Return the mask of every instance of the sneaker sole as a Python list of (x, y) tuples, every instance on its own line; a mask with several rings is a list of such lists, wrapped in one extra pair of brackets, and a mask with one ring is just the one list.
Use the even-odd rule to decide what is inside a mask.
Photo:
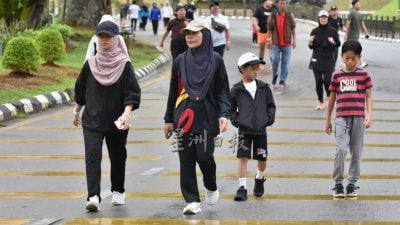
[(183, 211), (183, 214), (188, 215), (193, 215), (201, 212), (201, 208), (200, 210), (187, 210)]
[(265, 193), (259, 194), (254, 193), (254, 196), (257, 197), (262, 197), (264, 194)]
[(344, 199), (345, 197), (344, 193), (343, 195), (334, 195), (333, 198), (336, 199)]
[(96, 212), (100, 209), (96, 206), (91, 204), (86, 206), (86, 210), (88, 210), (90, 212)]
[(246, 198), (236, 197), (235, 196), (234, 201), (246, 201), (247, 200), (247, 196)]
[(113, 202), (115, 203), (110, 203), (114, 206), (123, 205), (126, 203), (119, 203)]

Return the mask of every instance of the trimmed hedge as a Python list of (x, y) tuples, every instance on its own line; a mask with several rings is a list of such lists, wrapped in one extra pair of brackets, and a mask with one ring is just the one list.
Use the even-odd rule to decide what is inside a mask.
[(2, 65), (6, 68), (17, 71), (28, 73), (32, 71), (36, 71), (40, 65), (40, 58), (38, 50), (32, 38), (24, 37), (15, 37), (10, 40), (7, 45), (5, 49)]

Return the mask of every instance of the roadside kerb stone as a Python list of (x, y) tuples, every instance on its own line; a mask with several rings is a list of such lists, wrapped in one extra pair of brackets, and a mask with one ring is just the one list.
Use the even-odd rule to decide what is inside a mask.
[[(26, 114), (36, 113), (58, 105), (69, 104), (73, 99), (73, 95), (74, 91), (71, 87), (63, 92), (59, 92), (55, 91), (42, 95), (38, 95), (28, 99), (20, 99), (19, 101), (12, 103), (8, 103), (0, 105), (0, 121), (8, 121), (13, 119), (17, 117), (17, 112), (22, 112)], [(143, 68), (135, 70), (135, 76), (138, 80), (148, 75), (164, 64), (170, 60), (170, 55), (167, 53), (163, 53), (151, 63)]]

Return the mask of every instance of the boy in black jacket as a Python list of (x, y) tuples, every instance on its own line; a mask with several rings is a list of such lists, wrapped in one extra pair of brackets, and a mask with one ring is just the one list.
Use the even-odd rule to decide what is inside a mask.
[(247, 200), (246, 176), (247, 170), (247, 163), (251, 156), (251, 148), (253, 145), (253, 159), (258, 160), (257, 173), (255, 178), (254, 195), (260, 198), (264, 193), (264, 183), (265, 181), (264, 174), (267, 164), (266, 162), (268, 153), (267, 150), (267, 144), (266, 127), (272, 125), (275, 119), (275, 114), (276, 108), (271, 90), (268, 84), (256, 79), (260, 64), (265, 64), (265, 61), (260, 60), (254, 53), (245, 53), (238, 59), (238, 68), (242, 75), (242, 80), (234, 85), (231, 90), (231, 124), (239, 128), (239, 136), (237, 156), (239, 159), (239, 188), (234, 199), (236, 201), (243, 201)]

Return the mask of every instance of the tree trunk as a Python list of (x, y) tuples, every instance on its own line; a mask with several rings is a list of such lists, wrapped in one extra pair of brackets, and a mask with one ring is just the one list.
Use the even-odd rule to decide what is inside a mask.
[(111, 14), (111, 0), (89, 0), (85, 1), (79, 0), (68, 0), (67, 3), (66, 8), (65, 23), (71, 25), (79, 25), (96, 26), (99, 21), (104, 14)]
[(51, 23), (51, 18), (49, 14), (49, 0), (30, 0), (28, 7), (31, 8), (30, 24), (30, 28), (35, 29), (44, 25)]

